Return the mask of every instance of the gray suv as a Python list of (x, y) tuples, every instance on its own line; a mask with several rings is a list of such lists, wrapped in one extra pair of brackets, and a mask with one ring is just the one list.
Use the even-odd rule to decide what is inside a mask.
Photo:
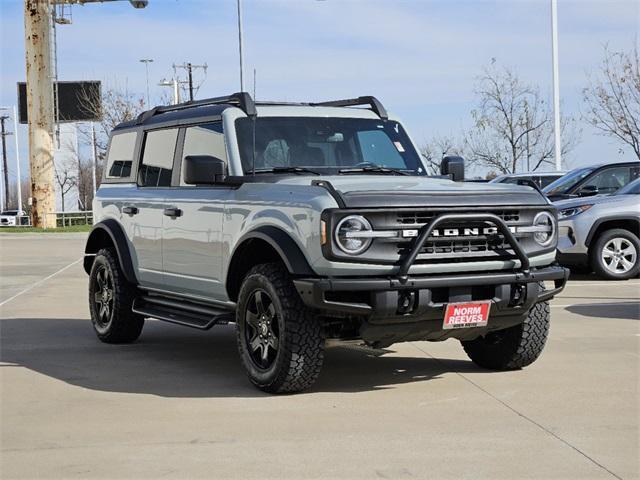
[(559, 229), (558, 256), (561, 263), (573, 267), (587, 267), (605, 278), (617, 280), (628, 279), (638, 275), (640, 268), (640, 179), (637, 179), (609, 196), (596, 196), (556, 202), (555, 205), (559, 212)]
[[(542, 352), (549, 326), (549, 300), (563, 288), (569, 271), (555, 264), (558, 217), (546, 198), (529, 186), (464, 184), (462, 158), (443, 158), (443, 177), (429, 177), (412, 141), (399, 121), (390, 117), (374, 96), (319, 103), (254, 102), (246, 92), (229, 96), (152, 109), (113, 129), (104, 177), (93, 204), (95, 224), (86, 244), (84, 267), (89, 276), (89, 303), (92, 322), (99, 339), (110, 344), (136, 341), (147, 317), (205, 330), (217, 325), (235, 321), (240, 358), (254, 386), (269, 392), (294, 392), (309, 388), (319, 375), (327, 341), (359, 341), (378, 348), (405, 341), (458, 339), (473, 362), (490, 369), (517, 369), (532, 363)], [(544, 281), (553, 281), (553, 287), (545, 290)]]

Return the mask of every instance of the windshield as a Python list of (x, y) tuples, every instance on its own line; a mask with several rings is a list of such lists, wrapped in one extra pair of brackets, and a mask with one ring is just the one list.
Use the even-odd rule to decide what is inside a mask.
[(639, 178), (630, 183), (616, 191), (614, 194), (615, 195), (636, 194), (640, 194), (640, 178)]
[[(303, 117), (259, 117), (254, 119), (242, 118), (236, 120), (236, 130), (243, 169), (245, 173), (251, 173), (254, 169), (254, 144), (255, 146), (255, 171), (259, 172), (297, 168), (323, 173), (333, 174), (345, 169), (363, 168), (363, 173), (380, 173), (381, 169), (391, 169), (418, 175), (423, 174), (424, 170), (418, 155), (401, 125), (397, 122), (368, 119)], [(252, 132), (255, 121), (255, 138)]]
[(592, 172), (595, 167), (587, 167), (583, 168), (577, 169), (570, 172), (543, 188), (543, 192), (547, 194), (561, 194), (565, 192)]

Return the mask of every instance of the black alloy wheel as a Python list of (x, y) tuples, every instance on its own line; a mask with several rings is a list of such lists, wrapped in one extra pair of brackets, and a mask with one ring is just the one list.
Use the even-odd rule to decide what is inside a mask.
[(245, 341), (249, 350), (251, 359), (255, 366), (263, 370), (269, 369), (273, 364), (277, 356), (279, 345), (279, 337), (278, 318), (275, 306), (269, 294), (264, 289), (256, 289), (251, 294), (244, 313), (247, 328), (244, 329)]

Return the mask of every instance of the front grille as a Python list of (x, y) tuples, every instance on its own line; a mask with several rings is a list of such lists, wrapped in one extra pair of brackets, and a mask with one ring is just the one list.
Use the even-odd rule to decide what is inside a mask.
[[(501, 233), (485, 235), (447, 236), (448, 237), (436, 236), (430, 237), (416, 258), (416, 263), (449, 263), (490, 260), (495, 259), (504, 260), (516, 258), (515, 253)], [(397, 213), (396, 220), (399, 227), (407, 229), (419, 229), (444, 211), (419, 210), (417, 211), (402, 211)], [(530, 222), (528, 212), (515, 209), (497, 209), (486, 211), (499, 217), (509, 225), (520, 225)], [(403, 258), (413, 246), (415, 239), (406, 239), (396, 243), (396, 252), (399, 258)], [(462, 232), (467, 228), (480, 228), (486, 224), (465, 224), (454, 223), (440, 225), (437, 230), (455, 229)]]
[[(502, 235), (494, 235), (490, 236), (481, 236), (472, 238), (458, 237), (454, 237), (443, 239), (436, 239), (432, 237), (428, 240), (420, 251), (416, 260), (417, 263), (452, 263), (465, 261), (472, 261), (476, 259), (486, 260), (491, 257), (503, 259), (515, 257), (513, 251)], [(409, 253), (413, 242), (401, 242), (396, 245), (397, 249), (397, 254), (402, 257)]]
[[(436, 216), (443, 212), (425, 211), (411, 211), (409, 212), (399, 212), (397, 215), (397, 222), (402, 225), (415, 225), (426, 224)], [(498, 210), (490, 212), (501, 218), (506, 222), (516, 222), (520, 220), (520, 210)]]

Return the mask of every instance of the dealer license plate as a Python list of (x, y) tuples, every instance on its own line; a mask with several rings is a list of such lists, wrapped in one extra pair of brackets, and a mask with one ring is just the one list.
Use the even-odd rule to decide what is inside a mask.
[(451, 329), (473, 327), (481, 327), (487, 325), (491, 303), (491, 301), (473, 302), (451, 303), (447, 305), (445, 312), (443, 326), (444, 329)]

